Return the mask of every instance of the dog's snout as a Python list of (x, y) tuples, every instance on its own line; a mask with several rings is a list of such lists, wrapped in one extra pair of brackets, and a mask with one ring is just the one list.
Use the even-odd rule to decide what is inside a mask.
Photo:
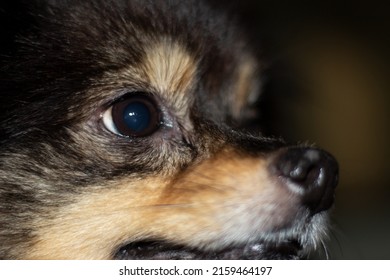
[(308, 207), (312, 212), (314, 214), (329, 209), (333, 203), (334, 199), (334, 191), (338, 181), (338, 165), (336, 160), (328, 153), (320, 149), (295, 147), (296, 148), (290, 148), (283, 152), (276, 160), (275, 165), (278, 175), (283, 177), (286, 181), (286, 186), (295, 192), (298, 192), (302, 198), (302, 203)]

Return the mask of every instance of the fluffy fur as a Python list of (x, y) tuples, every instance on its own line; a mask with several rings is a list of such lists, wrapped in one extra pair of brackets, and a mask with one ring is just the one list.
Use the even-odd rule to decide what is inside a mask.
[[(299, 194), (290, 191), (272, 170), (277, 157), (286, 150), (287, 145), (281, 140), (253, 136), (237, 129), (248, 121), (249, 111), (258, 97), (260, 65), (229, 15), (214, 10), (199, 1), (85, 0), (40, 0), (21, 2), (27, 12), (24, 16), (7, 14), (15, 25), (15, 37), (2, 49), (0, 79), (0, 259), (98, 259), (121, 258), (294, 258), (304, 255), (325, 236), (327, 211), (312, 214), (302, 203)], [(133, 92), (147, 93), (157, 101), (163, 115), (163, 122), (156, 132), (146, 137), (122, 137), (107, 130), (101, 117), (116, 101)]]

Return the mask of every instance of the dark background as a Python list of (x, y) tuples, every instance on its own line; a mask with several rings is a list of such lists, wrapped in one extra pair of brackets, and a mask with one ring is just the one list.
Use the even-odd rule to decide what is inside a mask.
[(333, 214), (333, 225), (329, 243), (330, 259), (390, 259), (390, 146), (389, 112), (390, 106), (389, 84), (390, 40), (390, 6), (378, 1), (261, 1), (246, 0), (234, 3), (241, 12), (244, 23), (264, 54), (269, 60), (269, 70), (264, 74), (266, 82), (262, 105), (262, 116), (268, 134), (280, 135), (292, 141), (315, 144), (329, 151), (338, 159), (340, 166), (340, 183), (337, 189), (335, 208)]

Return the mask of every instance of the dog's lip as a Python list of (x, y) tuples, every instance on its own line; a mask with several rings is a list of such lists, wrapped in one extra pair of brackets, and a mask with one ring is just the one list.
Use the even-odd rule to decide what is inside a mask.
[(165, 241), (148, 240), (144, 240), (127, 244), (119, 249), (114, 256), (114, 259), (129, 260), (209, 260), (237, 260), (241, 259), (246, 260), (269, 259), (297, 259), (301, 256), (298, 255), (302, 248), (301, 244), (295, 240), (288, 240), (284, 242), (274, 243), (269, 243), (257, 242), (240, 245), (228, 246), (222, 249), (215, 250), (211, 250), (192, 248), (186, 246), (173, 244)]

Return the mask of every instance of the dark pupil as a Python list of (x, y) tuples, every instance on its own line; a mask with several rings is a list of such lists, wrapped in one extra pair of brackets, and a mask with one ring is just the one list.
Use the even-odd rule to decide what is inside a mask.
[(123, 114), (123, 119), (127, 127), (132, 131), (136, 133), (138, 133), (142, 132), (147, 129), (150, 125), (151, 119), (151, 113), (149, 109), (144, 103), (136, 101), (127, 105), (124, 109)]
[(135, 94), (123, 99), (113, 105), (112, 110), (112, 116), (114, 124), (119, 133), (124, 136), (135, 137), (143, 137), (148, 136), (158, 130), (160, 122), (160, 117), (157, 105), (153, 100), (153, 99), (147, 96), (139, 94)]

